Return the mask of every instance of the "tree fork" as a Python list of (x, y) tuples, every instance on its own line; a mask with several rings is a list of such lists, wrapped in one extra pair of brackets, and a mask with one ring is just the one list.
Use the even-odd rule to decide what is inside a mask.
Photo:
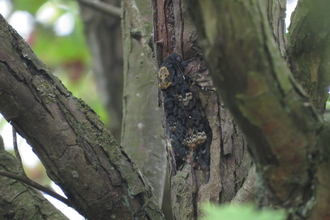
[(285, 208), (289, 210), (289, 219), (329, 219), (330, 213), (324, 206), (329, 200), (329, 192), (325, 193), (326, 178), (325, 167), (329, 165), (328, 150), (329, 140), (322, 135), (329, 130), (329, 125), (324, 123), (321, 117), (308, 99), (298, 83), (294, 80), (274, 41), (272, 33), (267, 20), (265, 8), (262, 1), (203, 1), (196, 0), (188, 2), (196, 7), (191, 7), (191, 14), (195, 21), (205, 54), (205, 58), (208, 62), (217, 90), (247, 138), (250, 150), (256, 162), (258, 174), (264, 189), (260, 194), (261, 205)]

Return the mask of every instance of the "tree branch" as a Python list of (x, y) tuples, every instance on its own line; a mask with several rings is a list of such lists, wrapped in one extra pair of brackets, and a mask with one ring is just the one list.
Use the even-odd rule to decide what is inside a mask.
[(74, 207), (70, 204), (69, 200), (53, 191), (50, 189), (39, 184), (25, 176), (21, 175), (19, 175), (9, 172), (4, 171), (0, 171), (0, 175), (20, 181), (41, 191), (57, 199), (67, 205), (71, 207)]
[(28, 178), (24, 170), (23, 164), (21, 158), (18, 148), (17, 143), (17, 135), (16, 130), (13, 126), (12, 128), (13, 140), (13, 144), (16, 158), (20, 167), (21, 171), (21, 174), (19, 175), (9, 172), (4, 171), (0, 171), (0, 175), (20, 181), (37, 189), (55, 198), (69, 206), (72, 207), (72, 206), (69, 201), (69, 200), (53, 191), (48, 188), (43, 186)]
[[(47, 200), (46, 198), (31, 187), (27, 185), (31, 184), (25, 184), (19, 179), (27, 179), (20, 174), (23, 172), (21, 168), (17, 159), (11, 154), (4, 149), (4, 143), (0, 134), (0, 157), (1, 173), (4, 174), (3, 177), (0, 173), (0, 181), (1, 201), (1, 206), (7, 208), (0, 215), (2, 217), (10, 215), (10, 213), (19, 213), (28, 219), (41, 219), (45, 218), (50, 219), (68, 219)], [(17, 178), (11, 178), (13, 177), (19, 177)], [(12, 199), (17, 198), (19, 199)]]
[(92, 109), (81, 100), (75, 98), (36, 56), (26, 42), (8, 24), (0, 15), (0, 69), (0, 111), (7, 121), (10, 121), (20, 135), (25, 138), (44, 165), (50, 178), (63, 189), (71, 204), (83, 215), (88, 218), (106, 219), (110, 216), (120, 216), (124, 219), (132, 219), (147, 216), (151, 219), (163, 219), (163, 215), (152, 194), (151, 188), (136, 168)]
[(13, 126), (12, 128), (13, 141), (13, 145), (16, 158), (17, 159), (19, 164), (22, 171), (22, 176), (23, 174), (26, 178), (27, 177), (24, 171), (24, 169), (21, 157), (20, 156), (20, 155), (17, 144), (17, 135), (16, 130)]
[(286, 8), (286, 0), (267, 0), (265, 4), (267, 8), (266, 7), (267, 12), (268, 20), (274, 36), (275, 41), (278, 45), (282, 57), (286, 57), (286, 39), (285, 34), (286, 30), (285, 21), (286, 12), (285, 14)]
[(100, 11), (109, 15), (111, 15), (119, 17), (121, 16), (121, 9), (117, 7), (113, 6), (109, 4), (103, 3), (105, 2), (90, 0), (76, 0), (80, 3), (95, 9)]

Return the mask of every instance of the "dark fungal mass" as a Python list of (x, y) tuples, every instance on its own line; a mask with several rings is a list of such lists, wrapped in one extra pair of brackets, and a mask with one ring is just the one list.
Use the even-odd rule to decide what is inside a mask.
[(180, 55), (175, 53), (173, 53), (167, 57), (161, 66), (158, 75), (158, 85), (162, 92), (162, 101), (164, 109), (166, 131), (167, 149), (171, 166), (171, 171), (175, 173), (186, 162), (190, 164), (195, 168), (205, 170), (209, 169), (209, 148), (212, 137), (211, 130), (204, 114), (198, 94), (200, 87), (196, 85), (190, 76), (184, 75), (185, 69), (192, 60), (183, 61)]

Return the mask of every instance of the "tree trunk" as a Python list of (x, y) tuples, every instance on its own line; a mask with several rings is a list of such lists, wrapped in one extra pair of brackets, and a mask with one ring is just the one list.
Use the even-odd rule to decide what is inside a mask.
[[(329, 167), (328, 153), (329, 139), (325, 134), (329, 131), (329, 125), (324, 123), (321, 117), (310, 102), (301, 88), (292, 77), (285, 61), (281, 58), (278, 48), (275, 43), (267, 18), (264, 1), (256, 1), (202, 1), (195, 0), (188, 3), (195, 7), (191, 9), (191, 13), (197, 26), (200, 39), (203, 44), (203, 48), (216, 86), (224, 102), (228, 107), (248, 140), (250, 150), (256, 162), (257, 171), (260, 181), (259, 186), (263, 189), (258, 193), (260, 205), (289, 209), (289, 219), (329, 219), (330, 214), (327, 206), (329, 199), (329, 193), (325, 189), (329, 183), (325, 166)], [(301, 38), (305, 39), (303, 30), (299, 28)], [(326, 1), (320, 1), (324, 3), (315, 5), (323, 7)], [(301, 1), (302, 5), (310, 1)], [(317, 14), (308, 14), (313, 18)], [(301, 45), (311, 46), (306, 43)]]
[[(200, 170), (195, 168), (188, 163), (183, 162), (183, 166), (177, 165), (172, 165), (170, 181), (171, 187), (171, 199), (174, 219), (197, 219), (200, 215), (200, 205), (204, 202), (210, 201), (217, 203), (229, 202), (235, 198), (235, 202), (251, 201), (251, 194), (243, 193), (236, 195), (238, 191), (242, 186), (247, 176), (252, 164), (243, 136), (232, 119), (226, 107), (217, 97), (216, 93), (208, 90), (197, 89), (194, 93), (193, 98), (200, 107), (201, 114), (206, 116), (210, 131), (205, 131), (211, 143), (207, 146), (210, 154), (209, 163), (208, 167)], [(163, 62), (168, 55), (174, 52), (182, 54), (184, 61), (197, 55), (200, 59), (196, 59), (186, 68), (189, 76), (193, 78), (196, 82), (209, 87), (212, 83), (202, 57), (195, 29), (190, 20), (186, 9), (183, 5), (182, 1), (167, 1), (160, 0), (156, 1), (152, 1), (154, 13), (154, 35), (155, 51), (159, 65)], [(164, 108), (164, 128), (167, 130), (166, 137), (168, 152), (171, 153), (171, 148), (174, 141), (169, 133), (171, 129), (167, 123), (166, 115), (172, 114), (170, 109)], [(253, 185), (253, 172), (251, 172), (249, 185)], [(164, 91), (160, 99), (164, 100), (165, 96)], [(185, 145), (181, 144), (180, 149), (186, 149)], [(190, 90), (194, 89), (192, 84)], [(173, 161), (174, 159), (168, 158)]]
[(152, 19), (150, 11), (150, 4), (149, 0), (139, 0), (135, 1), (129, 0), (123, 0), (123, 20), (122, 24), (123, 28), (124, 56), (124, 110), (122, 138), (122, 145), (129, 156), (137, 165), (152, 185), (154, 194), (161, 206), (163, 195), (167, 162), (164, 142), (162, 137), (163, 131), (161, 124), (161, 112), (158, 106), (158, 102), (157, 97), (158, 93), (157, 82), (155, 75), (157, 71), (155, 61), (152, 57), (152, 52), (150, 46), (148, 46), (152, 33)]
[[(328, 85), (327, 70), (329, 37), (326, 17), (329, 7), (325, 0), (300, 0), (292, 25), (288, 51), (281, 48), (285, 41), (281, 31), (276, 31), (281, 25), (282, 1), (230, 1), (192, 0), (187, 4), (198, 31), (198, 38), (181, 1), (159, 0), (152, 2), (154, 13), (154, 52), (159, 66), (172, 51), (181, 54), (185, 60), (197, 56), (186, 68), (186, 75), (180, 79), (187, 83), (190, 76), (195, 81), (186, 88), (192, 94), (191, 103), (186, 93), (178, 94), (176, 103), (189, 106), (185, 111), (197, 108), (203, 120), (207, 141), (202, 142), (210, 154), (209, 162), (199, 161), (202, 169), (190, 160), (173, 160), (171, 181), (174, 219), (196, 219), (199, 215), (200, 203), (206, 201), (239, 203), (253, 199), (254, 180), (259, 187), (258, 200), (259, 205), (287, 209), (289, 219), (330, 219), (328, 204), (330, 200), (329, 187), (329, 125), (324, 122), (318, 112), (322, 112), (325, 101), (324, 87)], [(65, 192), (69, 200), (78, 211), (90, 219), (164, 219), (149, 186), (92, 110), (82, 101), (73, 97), (32, 52), (28, 46), (1, 17), (0, 22), (0, 112), (31, 145), (45, 166), (48, 174)], [(142, 25), (148, 6), (126, 0), (124, 13), (124, 38), (128, 44), (125, 53), (129, 62), (124, 64), (127, 72), (126, 89), (127, 109), (131, 109), (133, 99), (128, 91), (148, 97), (156, 94), (148, 80), (156, 81), (156, 73), (152, 76), (149, 49), (145, 46), (152, 28)], [(173, 115), (171, 109), (165, 108), (164, 119), (165, 136), (168, 147), (174, 142), (171, 135), (178, 129), (169, 126), (167, 115)], [(140, 116), (130, 119), (127, 114), (126, 124), (132, 123), (133, 128), (123, 130), (129, 135), (135, 126), (143, 132), (144, 118)], [(238, 125), (244, 133), (256, 165), (251, 167), (251, 160), (247, 152), (247, 145), (236, 125), (230, 117), (227, 108), (231, 111)], [(286, 57), (295, 76), (311, 97), (311, 103), (305, 92), (295, 80), (282, 56)], [(202, 90), (196, 83), (206, 86), (214, 85), (221, 97), (220, 101), (214, 91)], [(152, 91), (148, 93), (132, 85), (140, 80)], [(160, 100), (166, 99), (166, 88), (160, 85)], [(145, 64), (150, 72), (148, 78), (140, 73)], [(137, 67), (135, 73), (130, 67), (130, 63)], [(204, 56), (209, 69), (204, 68)], [(142, 154), (150, 153), (143, 148)], [(210, 82), (209, 71), (214, 81)], [(137, 54), (130, 56), (130, 50)], [(182, 142), (183, 147), (187, 146), (186, 142)], [(129, 33), (129, 26), (133, 27)]]
[(53, 76), (41, 61), (35, 55), (27, 44), (7, 23), (4, 19), (0, 16), (0, 38), (1, 42), (0, 49), (0, 112), (29, 143), (45, 167), (50, 178), (61, 187), (75, 209), (87, 218), (94, 219), (107, 219), (111, 218), (124, 219), (163, 219), (163, 216), (152, 194), (151, 189), (143, 177), (104, 126), (94, 111), (81, 100), (77, 99), (70, 94), (57, 78)]
[[(151, 34), (150, 29), (152, 20), (149, 8), (150, 2), (145, 0), (143, 1), (126, 1), (123, 5), (123, 39), (124, 43), (125, 70), (123, 70), (123, 46), (121, 36), (120, 17), (103, 11), (102, 13), (94, 8), (81, 2), (81, 15), (84, 21), (85, 27), (85, 31), (94, 61), (94, 71), (97, 77), (97, 81), (100, 94), (111, 118), (110, 129), (116, 140), (121, 141), (123, 147), (128, 155), (138, 166), (142, 172), (148, 179), (151, 184), (157, 200), (161, 204), (164, 186), (166, 167), (165, 147), (162, 141), (161, 133), (162, 134), (160, 110), (158, 109), (156, 80), (153, 75), (156, 71), (156, 67), (152, 58), (151, 49), (147, 44)], [(120, 6), (120, 1), (109, 0), (104, 2), (109, 5)], [(124, 104), (123, 102), (124, 113), (122, 113), (123, 84), (124, 86)], [(121, 121), (123, 125), (122, 137), (120, 137)], [(142, 108), (135, 108), (140, 105)]]

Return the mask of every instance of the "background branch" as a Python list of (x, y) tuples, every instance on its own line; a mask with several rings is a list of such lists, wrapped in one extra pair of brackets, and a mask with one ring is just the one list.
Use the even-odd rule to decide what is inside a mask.
[(12, 125), (13, 144), (13, 148), (14, 148), (15, 155), (22, 170), (22, 175), (26, 177), (27, 177), (25, 171), (24, 173), (24, 169), (21, 157), (18, 149), (17, 142), (17, 135), (16, 130)]
[[(65, 220), (69, 219), (65, 216), (58, 210), (39, 192), (33, 188), (29, 186), (30, 184), (26, 181), (26, 177), (17, 174), (24, 172), (21, 168), (17, 159), (11, 154), (5, 150), (3, 141), (0, 135), (0, 185), (1, 196), (0, 205), (2, 207), (6, 207), (6, 212), (0, 212), (0, 219), (8, 219), (8, 213), (16, 213), (10, 218), (21, 219), (23, 215), (25, 219), (47, 219)], [(27, 184), (22, 183), (27, 182)]]
[(100, 1), (84, 0), (76, 0), (80, 2), (80, 3), (95, 9), (107, 14), (112, 15), (119, 17), (121, 16), (121, 9), (117, 7), (111, 5)]
[(55, 198), (69, 206), (72, 207), (72, 206), (69, 201), (69, 200), (53, 191), (50, 189), (39, 184), (25, 176), (15, 174), (10, 172), (4, 171), (0, 171), (0, 175), (20, 181), (41, 191)]

